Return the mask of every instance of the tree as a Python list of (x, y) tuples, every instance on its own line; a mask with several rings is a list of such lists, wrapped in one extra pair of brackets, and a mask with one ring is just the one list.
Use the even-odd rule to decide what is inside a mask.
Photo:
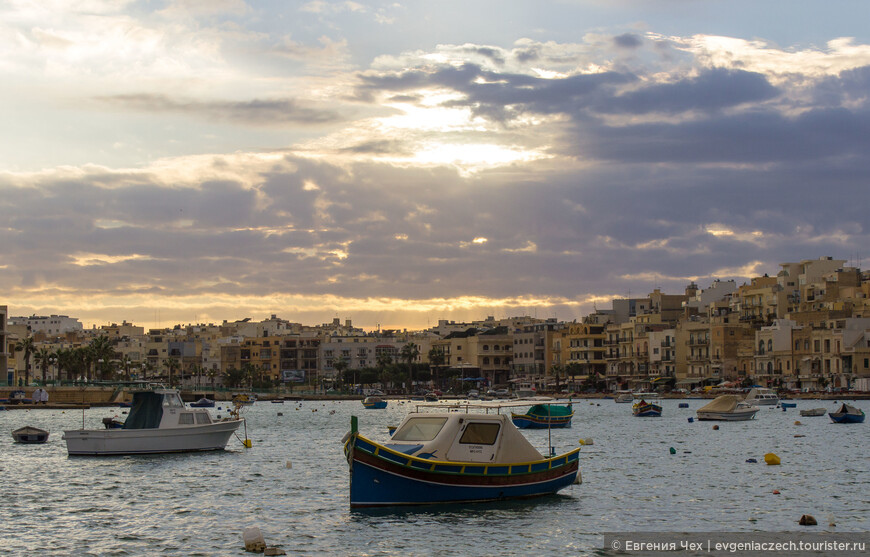
[(170, 388), (173, 384), (173, 371), (178, 365), (178, 360), (174, 357), (170, 357), (163, 360), (163, 364), (168, 370), (168, 380)]
[(231, 388), (236, 388), (244, 386), (248, 383), (249, 378), (249, 374), (247, 370), (230, 367), (223, 373), (224, 383)]
[(381, 352), (376, 358), (378, 372), (377, 375), (377, 380), (386, 390), (389, 380), (389, 374), (387, 368), (393, 364), (393, 358), (389, 353)]
[(348, 367), (348, 363), (343, 356), (333, 361), (333, 368), (336, 372), (336, 374), (339, 378), (343, 378), (343, 373)]
[(412, 387), (414, 382), (413, 363), (420, 353), (419, 348), (416, 344), (409, 342), (403, 346), (400, 353), (400, 357), (408, 364), (410, 389)]
[(29, 384), (30, 380), (30, 371), (31, 367), (30, 360), (35, 348), (33, 337), (28, 337), (16, 343), (14, 350), (16, 352), (24, 352), (25, 368), (25, 386)]
[(55, 357), (55, 353), (46, 347), (42, 347), (36, 351), (35, 358), (41, 369), (42, 373), (42, 385), (45, 385), (47, 381), (47, 369), (51, 363), (51, 359)]
[(438, 372), (440, 367), (444, 365), (446, 357), (442, 349), (437, 347), (433, 347), (428, 354), (430, 364), (430, 368), (434, 372), (436, 388), (439, 386), (438, 379)]
[(88, 347), (91, 353), (91, 363), (95, 365), (95, 371), (98, 379), (103, 380), (107, 379), (111, 372), (111, 362), (115, 356), (113, 344), (111, 340), (106, 335), (101, 335), (94, 338), (90, 343)]
[(127, 381), (130, 381), (131, 379), (130, 369), (132, 364), (132, 361), (127, 354), (123, 354), (119, 362), (120, 368), (124, 370), (124, 376)]

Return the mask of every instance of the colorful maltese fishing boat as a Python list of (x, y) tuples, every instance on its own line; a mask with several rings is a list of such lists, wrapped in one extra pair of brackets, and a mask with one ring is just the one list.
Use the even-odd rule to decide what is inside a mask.
[(363, 406), (367, 409), (383, 409), (387, 407), (387, 401), (379, 397), (373, 396), (365, 398), (362, 402)]
[(555, 493), (579, 481), (579, 448), (558, 456), (546, 458), (530, 443), (505, 414), (445, 412), (421, 412), (417, 410), (405, 418), (387, 443), (382, 444), (362, 436), (358, 431), (356, 417), (351, 417), (351, 431), (345, 436), (344, 449), (350, 471), (350, 504), (352, 508), (386, 506), (481, 502), (534, 497)]
[(662, 414), (662, 408), (661, 404), (654, 401), (652, 402), (647, 402), (644, 398), (632, 406), (634, 416), (639, 417), (660, 417)]
[(513, 424), (519, 428), (528, 429), (565, 428), (571, 427), (572, 418), (574, 414), (572, 405), (537, 404), (530, 407), (528, 411), (524, 414), (511, 413)]

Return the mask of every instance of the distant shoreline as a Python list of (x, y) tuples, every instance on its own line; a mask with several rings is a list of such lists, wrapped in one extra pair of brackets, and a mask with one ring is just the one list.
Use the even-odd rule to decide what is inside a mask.
[[(297, 402), (340, 401), (362, 401), (365, 397), (360, 395), (314, 394), (278, 395), (264, 393), (258, 395), (258, 404), (273, 403), (272, 401)], [(52, 402), (32, 404), (21, 404), (0, 402), (0, 406), (7, 410), (49, 409), (54, 410), (68, 410), (87, 409), (93, 407), (119, 407), (119, 402), (103, 401), (90, 401), (83, 404), (74, 402)], [(787, 396), (784, 400), (811, 400), (828, 401), (851, 400), (870, 400), (870, 393), (801, 393)], [(555, 402), (564, 403), (575, 401), (605, 401), (614, 399), (613, 395), (598, 393), (572, 396), (549, 394), (541, 394), (540, 396), (552, 397)], [(712, 399), (722, 393), (696, 394), (677, 394), (667, 393), (660, 396), (664, 399), (695, 400), (705, 400)], [(205, 393), (201, 390), (191, 391), (182, 391), (182, 396), (186, 402), (192, 402), (206, 395), (215, 395), (215, 393)], [(404, 400), (419, 402), (424, 402), (406, 395), (387, 395), (380, 397), (386, 400)], [(219, 393), (223, 398), (214, 399), (219, 403), (229, 403), (231, 394)], [(457, 396), (441, 397), (441, 401), (458, 401), (467, 399)], [(521, 401), (525, 399), (498, 399), (496, 400), (472, 400), (472, 402), (496, 402), (500, 400)], [(11, 388), (0, 388), (0, 397), (6, 398), (8, 390), (18, 390)], [(95, 387), (76, 390), (86, 392), (93, 389), (95, 393), (102, 392), (102, 388)], [(536, 402), (529, 399), (530, 403)]]

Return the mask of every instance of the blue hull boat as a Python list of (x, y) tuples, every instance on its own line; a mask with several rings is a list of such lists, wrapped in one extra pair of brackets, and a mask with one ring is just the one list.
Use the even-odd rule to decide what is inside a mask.
[(641, 400), (641, 401), (633, 405), (633, 414), (637, 417), (660, 417), (662, 414), (662, 409), (661, 405), (655, 403), (651, 403)]
[(364, 399), (362, 403), (366, 409), (383, 409), (387, 407), (387, 401), (380, 398), (374, 397), (369, 397)]
[[(517, 444), (528, 443), (519, 432), (505, 415), (481, 417), (468, 414), (441, 415), (433, 417), (421, 417), (417, 425), (406, 419), (387, 444), (381, 444), (359, 435), (355, 418), (343, 446), (350, 473), (350, 506), (354, 508), (456, 503), (472, 503), (535, 497), (556, 493), (576, 482), (579, 472), (579, 448), (553, 458), (544, 458), (537, 451), (527, 452), (532, 446), (517, 448)], [(536, 460), (501, 461), (502, 452), (515, 450)], [(475, 460), (488, 451), (493, 451), (493, 461)], [(469, 460), (454, 459), (455, 451), (467, 455)]]
[(558, 405), (538, 404), (533, 406), (524, 414), (511, 414), (514, 425), (522, 429), (570, 428), (574, 412), (571, 405), (564, 406)]
[(830, 412), (829, 416), (834, 423), (862, 423), (865, 418), (865, 413), (859, 409), (847, 404), (843, 404), (837, 412)]
[(189, 404), (192, 407), (198, 407), (211, 408), (215, 406), (215, 401), (206, 398), (202, 398), (197, 401)]

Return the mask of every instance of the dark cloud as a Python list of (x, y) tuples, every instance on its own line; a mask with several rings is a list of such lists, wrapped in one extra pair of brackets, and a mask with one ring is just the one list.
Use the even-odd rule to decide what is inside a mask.
[(248, 101), (202, 101), (170, 97), (164, 95), (135, 94), (131, 95), (118, 95), (95, 98), (99, 102), (130, 110), (159, 113), (172, 112), (208, 119), (227, 120), (253, 126), (264, 126), (281, 125), (289, 123), (311, 125), (333, 123), (343, 119), (336, 111), (307, 107), (292, 99), (277, 99), (267, 100), (255, 99)]
[(486, 57), (498, 66), (504, 65), (505, 59), (501, 49), (494, 48), (490, 47), (476, 46), (474, 47), (465, 47), (461, 50), (470, 54), (474, 54)]
[(638, 35), (630, 33), (626, 33), (613, 37), (614, 45), (620, 48), (633, 50), (641, 47), (643, 43), (642, 39)]
[(845, 109), (812, 110), (792, 119), (772, 110), (760, 110), (732, 115), (722, 115), (679, 123), (652, 123), (618, 126), (592, 125), (578, 126), (578, 152), (594, 158), (636, 163), (667, 162), (692, 163), (709, 163), (713, 162), (746, 163), (792, 162), (810, 159), (822, 159), (859, 156), (870, 148), (870, 113), (849, 111)]
[(669, 83), (646, 86), (602, 100), (597, 109), (611, 113), (642, 114), (660, 112), (672, 114), (696, 110), (707, 111), (714, 111), (749, 103), (760, 103), (774, 98), (780, 94), (779, 90), (770, 84), (765, 77), (760, 74), (738, 70), (729, 70), (715, 68), (702, 73), (697, 77)]

